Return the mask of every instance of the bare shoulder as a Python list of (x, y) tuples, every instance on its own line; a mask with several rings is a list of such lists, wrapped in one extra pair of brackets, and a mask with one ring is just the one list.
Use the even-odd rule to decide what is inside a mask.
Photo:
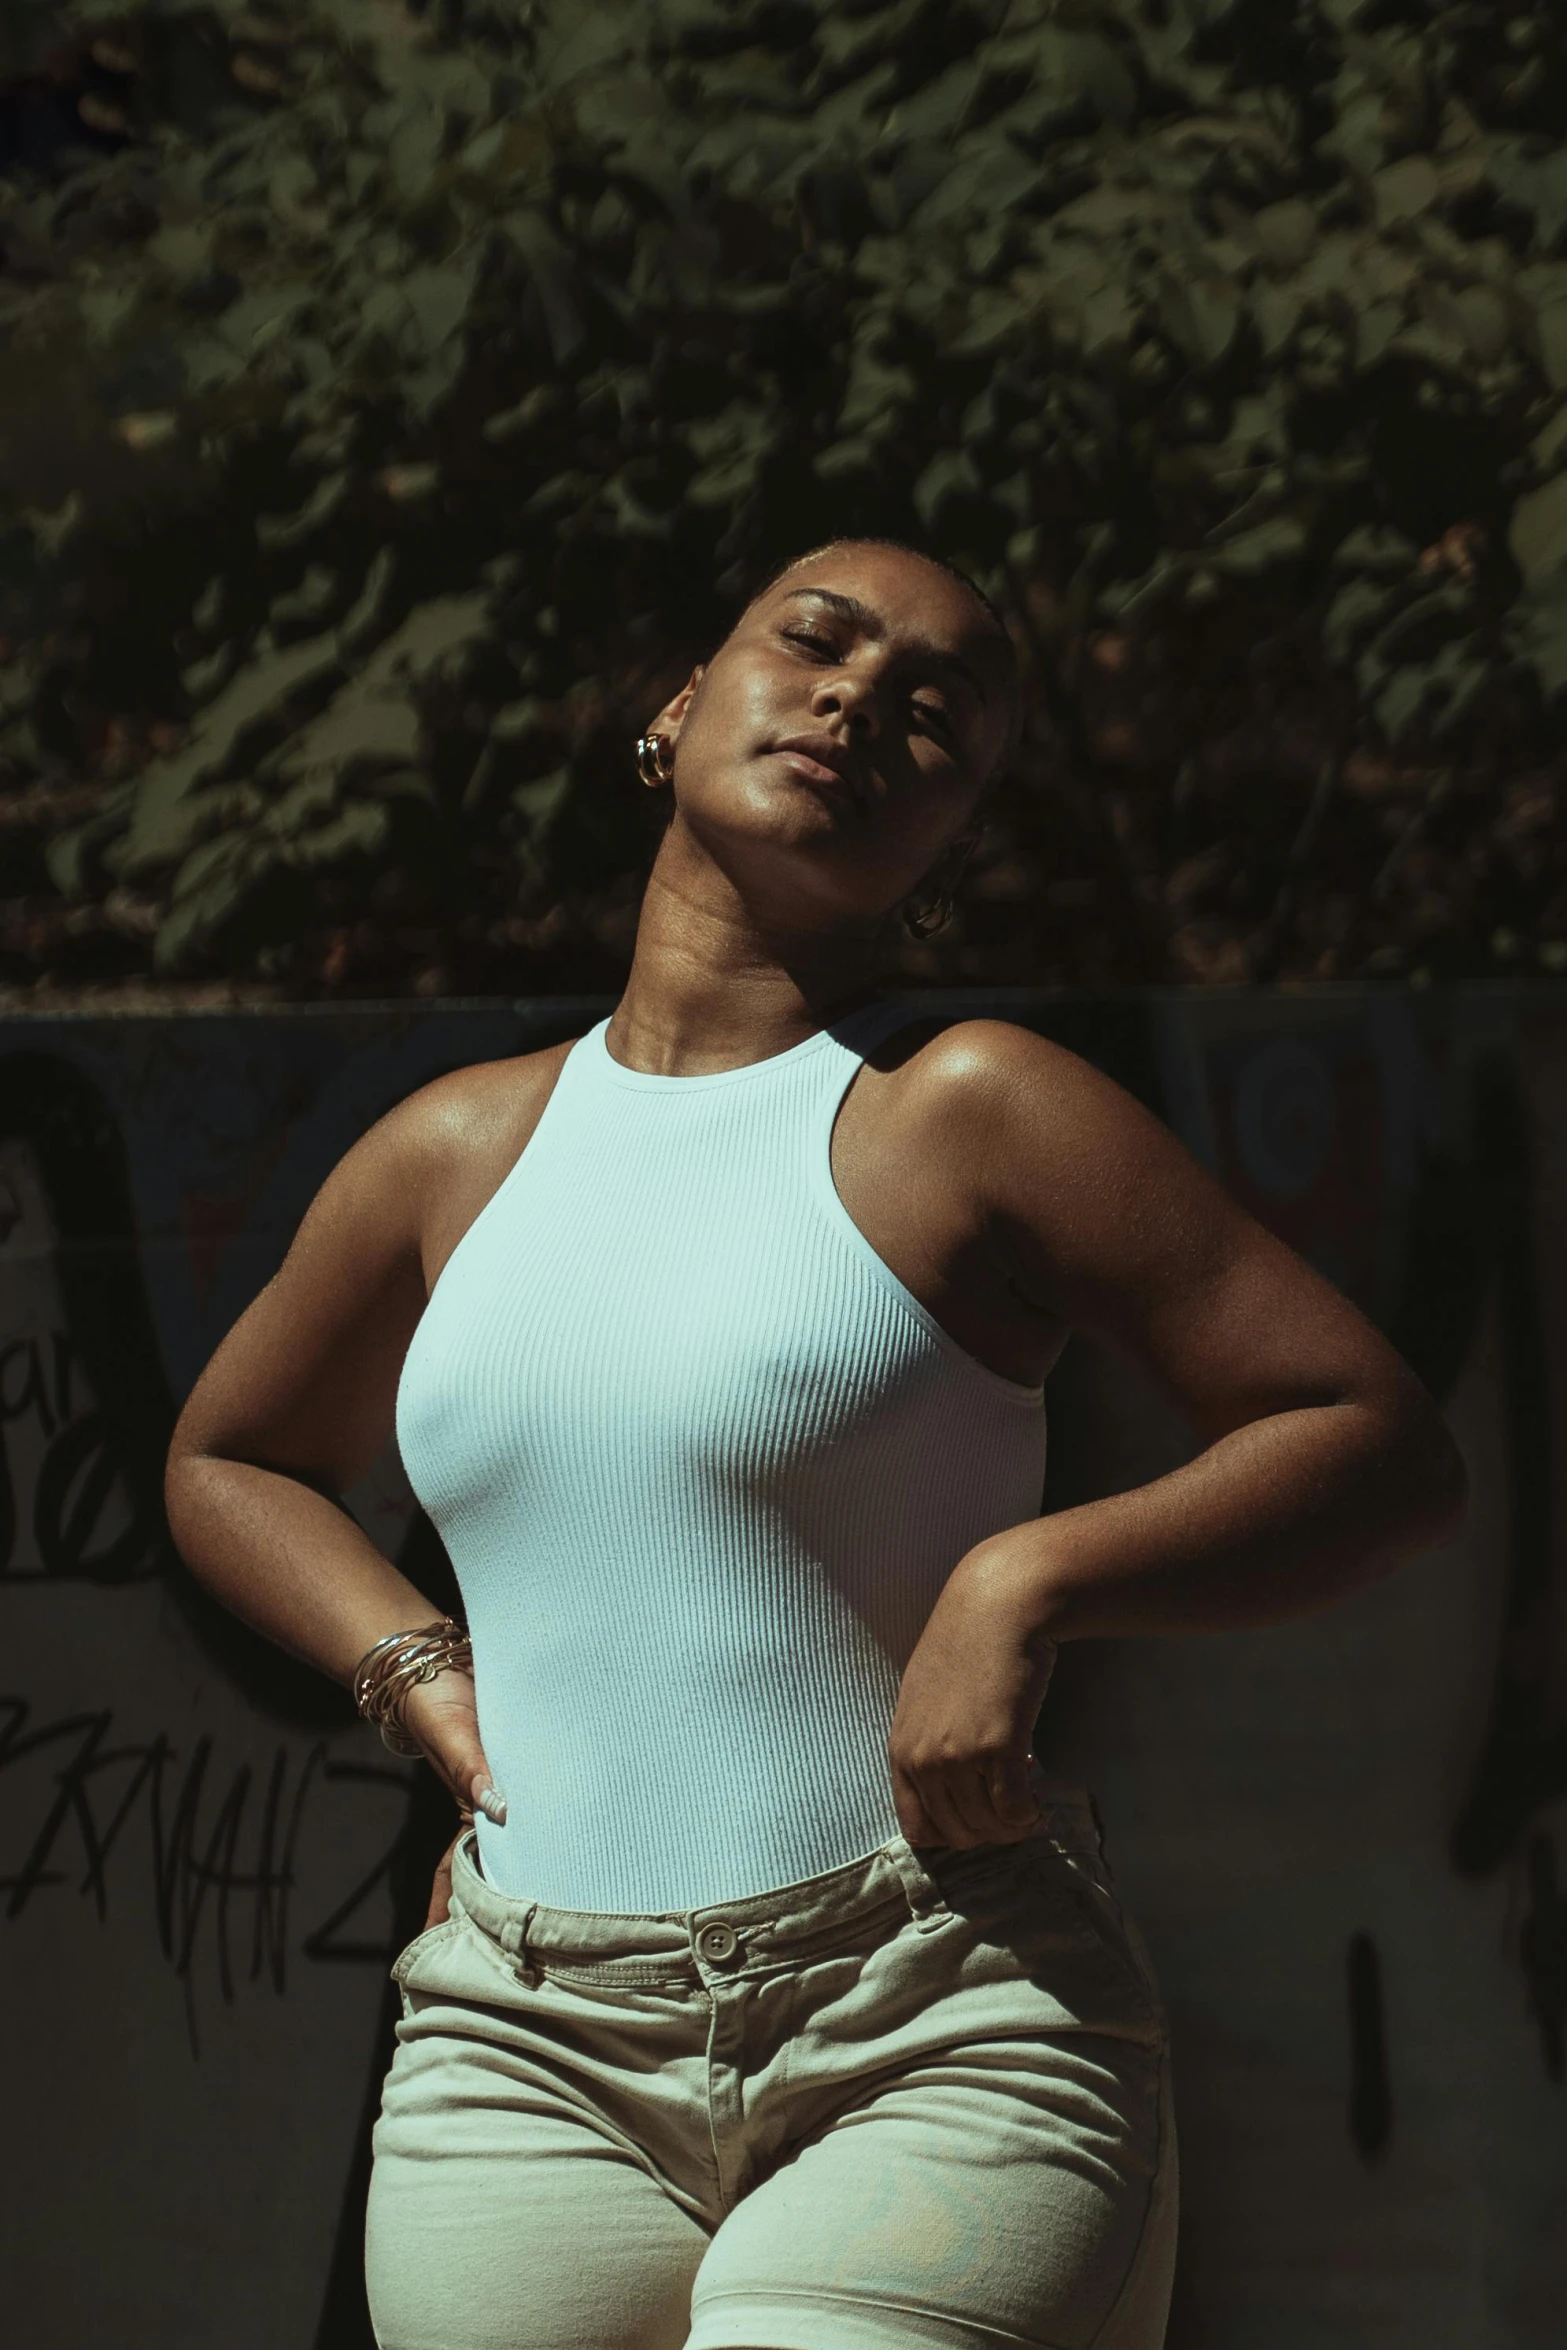
[(576, 1037), (543, 1048), (455, 1070), (416, 1090), (385, 1121), (389, 1151), (386, 1172), (407, 1183), (409, 1200), (417, 1218), (419, 1247), (427, 1284), (431, 1286), (456, 1244), (513, 1167), (533, 1134)]
[(1380, 1390), (1408, 1397), (1418, 1383), (1370, 1321), (1325, 1277), (1243, 1208), (1158, 1116), (1084, 1058), (1014, 1023), (977, 1019), (951, 1024), (931, 1046), (947, 1101), (961, 1106), (964, 1159), (1021, 1297), (1070, 1329), (1082, 1331), (1145, 1375), (1205, 1444), (1265, 1412)]
[(283, 1264), (226, 1337), (193, 1393), (181, 1423), (186, 1448), (243, 1441), (252, 1456), (311, 1466), (342, 1489), (371, 1466), (392, 1432), (397, 1373), (439, 1268), (525, 1146), (571, 1044), (567, 1043), (455, 1071), (417, 1089), (369, 1129), (337, 1163), (306, 1211)]
[(978, 1079), (1017, 1083), (1072, 1084), (1084, 1080), (1106, 1086), (1130, 1099), (1086, 1059), (1029, 1027), (996, 1017), (975, 1017), (946, 1022), (931, 1041), (952, 1075), (967, 1073)]
[(976, 1017), (951, 1022), (921, 1021), (895, 1033), (889, 1044), (908, 1042), (906, 1068), (933, 1099), (948, 1104), (978, 1138), (1003, 1151), (1031, 1152), (1047, 1140), (1056, 1150), (1086, 1150), (1092, 1159), (1108, 1150), (1140, 1152), (1163, 1145), (1180, 1150), (1166, 1127), (1124, 1088), (1082, 1056), (1024, 1026), (998, 1018)]
[(1120, 1285), (1148, 1277), (1150, 1267), (1194, 1273), (1263, 1236), (1165, 1123), (1122, 1086), (1077, 1053), (1018, 1024), (979, 1017), (950, 1024), (919, 1051), (925, 1098), (962, 1161), (990, 1222), (1034, 1294), (1083, 1306), (1079, 1278)]
[(309, 1209), (292, 1253), (300, 1263), (337, 1262), (368, 1278), (377, 1266), (417, 1266), (429, 1287), (452, 1249), (527, 1145), (574, 1038), (544, 1048), (454, 1070), (416, 1089), (372, 1126), (337, 1165)]
[(401, 1149), (437, 1162), (510, 1149), (514, 1157), (536, 1124), (575, 1037), (529, 1052), (474, 1064), (444, 1074), (412, 1092), (383, 1122)]

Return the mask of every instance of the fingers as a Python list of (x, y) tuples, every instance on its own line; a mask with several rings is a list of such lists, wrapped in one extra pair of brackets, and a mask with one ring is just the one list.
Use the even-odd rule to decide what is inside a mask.
[(917, 1779), (923, 1811), (939, 1831), (933, 1841), (962, 1850), (996, 1840), (999, 1828), (985, 1819), (980, 1808), (981, 1783), (976, 1772), (951, 1764), (926, 1768)]
[(497, 1826), (504, 1825), (507, 1817), (507, 1800), (494, 1784), (489, 1768), (480, 1751), (457, 1759), (432, 1752), (426, 1747), (426, 1756), (462, 1809), (471, 1816), (475, 1809)]
[(428, 1684), (414, 1687), (404, 1705), (404, 1724), (420, 1742), (423, 1752), (459, 1805), (477, 1808), (495, 1825), (504, 1825), (507, 1814), (504, 1792), (495, 1786), (479, 1735), (471, 1682), (461, 1674), (439, 1675)]
[(469, 1793), (473, 1803), (493, 1824), (504, 1825), (507, 1817), (506, 1799), (493, 1784), (487, 1764), (482, 1763), (473, 1773), (469, 1783)]
[(494, 1784), (489, 1767), (480, 1748), (473, 1744), (455, 1756), (449, 1751), (444, 1755), (426, 1754), (460, 1806), (470, 1816), (475, 1809), (497, 1826), (504, 1825), (507, 1817), (507, 1800)]
[(504, 1824), (506, 1810), (504, 1798), (494, 1786), (487, 1762), (475, 1743), (465, 1742), (454, 1749), (451, 1741), (443, 1741), (441, 1748), (425, 1743), (425, 1755), (462, 1810), (480, 1810), (497, 1825)]
[(902, 1831), (909, 1842), (969, 1849), (985, 1844), (1020, 1841), (1033, 1833), (1040, 1817), (1038, 1804), (1028, 1784), (1026, 1757), (994, 1756), (961, 1761), (951, 1758), (925, 1763), (893, 1762), (894, 1793)]
[(1023, 1838), (1035, 1831), (1041, 1816), (1040, 1804), (1029, 1782), (1028, 1771), (1029, 1758), (1009, 1754), (991, 1759), (987, 1777), (987, 1791), (993, 1813), (1003, 1824), (1003, 1833)]

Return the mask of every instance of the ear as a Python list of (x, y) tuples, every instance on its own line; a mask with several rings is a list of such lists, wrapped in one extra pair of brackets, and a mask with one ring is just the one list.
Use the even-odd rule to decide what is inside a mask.
[(686, 683), (658, 714), (648, 731), (665, 734), (670, 738), (671, 750), (678, 739), (680, 730), (705, 672), (706, 664), (699, 664), (692, 672)]

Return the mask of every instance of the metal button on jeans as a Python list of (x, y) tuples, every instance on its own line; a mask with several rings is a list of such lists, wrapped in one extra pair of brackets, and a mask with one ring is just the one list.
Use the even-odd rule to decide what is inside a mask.
[(731, 1958), (739, 1947), (739, 1938), (735, 1928), (726, 1921), (719, 1920), (710, 1922), (699, 1929), (696, 1938), (697, 1948), (703, 1956), (712, 1961), (722, 1961)]

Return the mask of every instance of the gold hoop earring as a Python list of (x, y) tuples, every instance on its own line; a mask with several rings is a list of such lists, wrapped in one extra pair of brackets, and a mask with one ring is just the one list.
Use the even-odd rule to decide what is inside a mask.
[(920, 940), (935, 934), (950, 921), (955, 911), (954, 889), (968, 863), (982, 831), (980, 827), (960, 837), (946, 852), (946, 874), (924, 902), (911, 898), (902, 910), (903, 925), (911, 937)]
[(947, 889), (936, 891), (922, 904), (905, 905), (902, 918), (905, 928), (910, 936), (917, 940), (922, 940), (934, 934), (946, 925), (955, 910), (952, 896)]
[(637, 740), (635, 756), (637, 771), (642, 782), (652, 789), (671, 784), (673, 776), (673, 759), (665, 737), (657, 734), (645, 734)]

